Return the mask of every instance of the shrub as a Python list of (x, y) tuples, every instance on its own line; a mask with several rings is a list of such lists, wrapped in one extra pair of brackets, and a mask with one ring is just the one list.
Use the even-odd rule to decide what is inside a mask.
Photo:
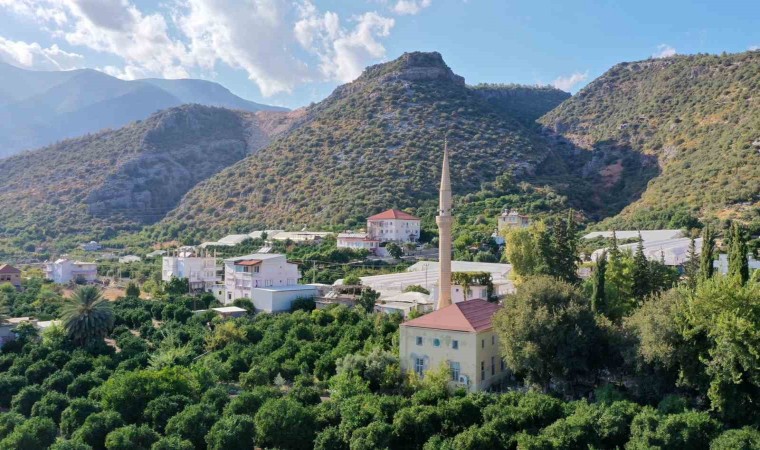
[(152, 445), (161, 437), (147, 425), (128, 425), (111, 431), (106, 437), (105, 445), (108, 450), (151, 450)]
[(208, 450), (250, 450), (253, 446), (256, 432), (253, 419), (247, 415), (223, 416), (211, 429), (205, 439), (208, 445)]
[(14, 431), (0, 442), (0, 448), (6, 449), (23, 450), (36, 450), (48, 448), (55, 441), (57, 433), (57, 428), (51, 419), (44, 417), (36, 417), (28, 420), (15, 427)]

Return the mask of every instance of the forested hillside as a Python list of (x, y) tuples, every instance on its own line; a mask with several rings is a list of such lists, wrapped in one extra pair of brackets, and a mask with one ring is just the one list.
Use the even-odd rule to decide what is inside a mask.
[[(619, 64), (539, 120), (551, 131), (574, 144), (575, 149), (564, 153), (568, 158), (584, 162), (578, 173), (596, 180), (600, 191), (607, 192), (598, 200), (612, 202), (608, 214), (626, 206), (616, 218), (607, 221), (607, 226), (648, 228), (672, 225), (687, 216), (702, 217), (706, 216), (751, 218), (757, 215), (760, 196), (760, 51), (736, 54), (680, 56)], [(627, 206), (619, 202), (627, 196), (621, 194), (641, 194), (641, 199)]]
[(394, 61), (368, 68), (356, 81), (340, 87), (328, 98), (310, 108), (306, 124), (272, 143), (268, 147), (202, 183), (190, 192), (164, 222), (191, 230), (242, 230), (257, 226), (356, 225), (369, 215), (391, 207), (416, 209), (436, 201), (444, 139), (448, 137), (455, 195), (479, 191), (482, 185), (510, 172), (516, 181), (531, 176), (550, 151), (538, 135), (518, 121), (497, 110), (448, 68), (439, 53), (408, 53)]
[(146, 224), (156, 222), (175, 206), (186, 192), (200, 181), (241, 159), (268, 143), (271, 135), (284, 131), (298, 114), (273, 112), (248, 113), (195, 105), (186, 105), (158, 113), (145, 120), (114, 131), (107, 131), (70, 140), (32, 152), (27, 152), (0, 161), (0, 252), (6, 246), (34, 251), (36, 245), (46, 242), (64, 248), (84, 239), (109, 237), (120, 231), (138, 229)]

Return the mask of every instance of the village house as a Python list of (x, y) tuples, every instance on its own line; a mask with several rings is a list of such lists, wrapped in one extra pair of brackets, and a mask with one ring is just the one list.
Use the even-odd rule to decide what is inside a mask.
[(54, 262), (45, 264), (45, 274), (47, 279), (51, 280), (55, 283), (63, 284), (68, 283), (73, 281), (79, 283), (89, 283), (94, 282), (97, 278), (97, 264), (93, 262), (72, 261), (66, 258), (61, 258)]
[(411, 242), (418, 242), (420, 235), (420, 227), (421, 219), (399, 210), (391, 209), (372, 216), (367, 219), (367, 236), (371, 239), (379, 240), (381, 242), (398, 242), (402, 243)]
[(473, 392), (485, 390), (500, 382), (508, 373), (500, 354), (498, 337), (493, 328), (492, 317), (500, 309), (499, 305), (480, 299), (476, 299), (451, 305), (401, 324), (400, 329), (400, 364), (405, 372), (412, 371), (422, 378), (430, 370), (436, 370), (442, 365), (448, 366), (451, 374), (451, 383)]
[(379, 240), (370, 238), (366, 233), (345, 232), (337, 234), (337, 248), (349, 248), (355, 250), (367, 250), (374, 253), (379, 246), (380, 242)]
[(511, 228), (522, 228), (530, 226), (531, 222), (529, 217), (521, 214), (515, 210), (505, 209), (498, 218), (498, 231), (501, 232)]
[(0, 267), (0, 285), (7, 283), (9, 283), (17, 289), (21, 289), (21, 271), (13, 266), (6, 264), (2, 264)]
[(290, 309), (290, 304), (296, 297), (313, 297), (317, 294), (314, 286), (299, 285), (300, 273), (296, 264), (288, 263), (284, 254), (263, 254), (259, 253), (224, 260), (225, 288), (224, 304), (232, 304), (236, 299), (245, 298), (252, 300), (257, 310), (268, 312), (278, 312)]
[(94, 241), (89, 241), (91, 242), (81, 244), (80, 247), (85, 251), (97, 251), (101, 249), (101, 245), (98, 242)]
[(202, 256), (193, 254), (192, 256), (164, 256), (162, 260), (162, 281), (169, 282), (172, 278), (187, 279), (191, 290), (198, 291), (210, 291), (216, 284), (222, 282), (217, 273), (222, 267), (217, 265), (215, 256)]

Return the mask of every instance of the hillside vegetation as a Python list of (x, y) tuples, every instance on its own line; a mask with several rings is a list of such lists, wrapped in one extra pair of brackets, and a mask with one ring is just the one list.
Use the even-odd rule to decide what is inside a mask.
[(642, 197), (628, 206), (616, 217), (606, 222), (606, 226), (646, 228), (664, 226), (685, 215), (697, 217), (756, 217), (760, 202), (760, 51), (739, 54), (679, 56), (669, 58), (618, 64), (540, 120), (549, 129), (585, 152), (572, 151), (565, 153), (569, 158), (585, 162), (579, 173), (596, 178), (600, 191), (606, 191), (614, 207), (623, 207), (612, 196), (625, 191)]
[(58, 247), (68, 247), (78, 239), (107, 238), (119, 231), (134, 230), (160, 219), (179, 202), (183, 195), (200, 181), (227, 167), (268, 143), (271, 135), (287, 129), (288, 118), (296, 114), (270, 112), (248, 113), (195, 105), (186, 105), (158, 113), (145, 120), (114, 131), (107, 131), (70, 140), (35, 151), (0, 160), (0, 230), (0, 251), (5, 246), (34, 251), (35, 244), (55, 240)]
[(448, 136), (454, 191), (459, 195), (480, 191), (481, 185), (509, 172), (518, 180), (528, 177), (547, 156), (549, 149), (538, 135), (519, 122), (496, 110), (448, 68), (439, 53), (407, 53), (395, 61), (370, 67), (356, 81), (340, 87), (325, 100), (311, 107), (305, 124), (279, 139), (258, 153), (223, 171), (193, 189), (163, 223), (173, 225), (173, 230), (247, 230), (257, 226), (300, 227), (304, 225), (352, 226), (362, 222), (367, 216), (387, 208), (404, 208), (413, 211), (436, 202), (444, 140)]

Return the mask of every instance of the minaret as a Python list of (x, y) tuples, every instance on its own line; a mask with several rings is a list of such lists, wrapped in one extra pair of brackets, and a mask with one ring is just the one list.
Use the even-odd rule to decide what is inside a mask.
[(447, 146), (447, 142), (445, 142), (439, 198), (439, 210), (436, 220), (439, 230), (439, 267), (438, 300), (437, 309), (443, 308), (452, 304), (451, 297), (451, 256), (452, 196), (449, 169), (449, 162)]

